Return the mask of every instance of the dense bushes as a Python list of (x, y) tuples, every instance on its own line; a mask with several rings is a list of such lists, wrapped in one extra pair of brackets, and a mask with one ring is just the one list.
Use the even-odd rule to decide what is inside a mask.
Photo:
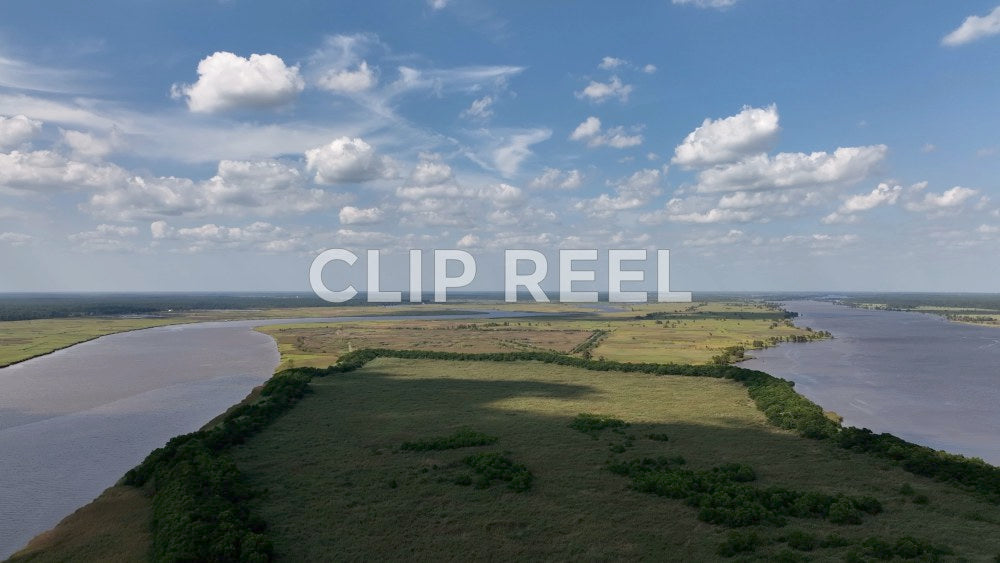
[(669, 498), (684, 500), (689, 506), (699, 509), (698, 518), (709, 523), (731, 527), (759, 525), (784, 526), (788, 517), (825, 519), (838, 524), (860, 524), (864, 514), (879, 514), (882, 510), (881, 502), (871, 497), (852, 497), (795, 491), (777, 487), (759, 488), (749, 484), (757, 479), (752, 467), (742, 464), (733, 463), (701, 471), (683, 469), (671, 460), (661, 457), (634, 460), (626, 462), (616, 461), (608, 463), (608, 469), (614, 473), (632, 478), (632, 489)]
[(499, 438), (475, 431), (469, 428), (462, 428), (449, 436), (437, 437), (409, 442), (404, 442), (399, 448), (403, 450), (416, 451), (430, 451), (465, 448), (470, 447), (488, 445), (496, 443)]
[(250, 511), (247, 502), (253, 495), (230, 457), (223, 452), (225, 448), (242, 442), (288, 409), (307, 392), (309, 379), (317, 370), (289, 370), (273, 377), (262, 387), (260, 400), (252, 404), (243, 404), (229, 412), (221, 424), (213, 428), (175, 437), (167, 445), (152, 452), (140, 465), (126, 473), (122, 483), (136, 487), (147, 486), (153, 491), (153, 558), (159, 561), (266, 561), (271, 558), (271, 546), (265, 535), (263, 522)]
[(531, 489), (533, 476), (526, 466), (514, 462), (509, 458), (497, 452), (486, 452), (470, 455), (463, 459), (463, 463), (470, 468), (478, 476), (474, 484), (479, 488), (487, 488), (495, 481), (507, 482), (509, 488), (517, 492), (524, 492)]
[(624, 428), (630, 425), (623, 420), (604, 415), (600, 415), (587, 413), (581, 413), (574, 418), (570, 424), (570, 427), (580, 432), (590, 435), (596, 439), (599, 431), (609, 428)]

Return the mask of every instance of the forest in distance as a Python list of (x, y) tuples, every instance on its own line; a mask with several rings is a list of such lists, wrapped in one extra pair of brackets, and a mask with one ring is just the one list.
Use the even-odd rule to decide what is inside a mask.
[[(0, 293), (0, 321), (80, 317), (152, 316), (199, 310), (231, 310), (284, 309), (308, 307), (354, 306), (365, 304), (366, 298), (363, 292), (347, 302), (334, 304), (321, 299), (311, 292), (170, 292), (164, 293), (144, 292), (140, 293)], [(743, 300), (778, 301), (809, 299), (830, 301), (846, 305), (892, 310), (916, 310), (954, 314), (1000, 313), (1000, 293), (887, 293), (869, 292), (847, 293), (811, 292), (694, 292), (693, 300), (705, 302)], [(503, 301), (503, 292), (456, 292), (450, 302)], [(608, 302), (608, 294), (599, 294), (599, 301)]]

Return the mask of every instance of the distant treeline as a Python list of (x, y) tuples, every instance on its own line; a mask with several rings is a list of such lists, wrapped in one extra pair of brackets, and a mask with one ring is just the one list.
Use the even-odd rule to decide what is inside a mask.
[(865, 293), (838, 297), (835, 301), (850, 305), (861, 305), (874, 303), (883, 304), (889, 309), (908, 310), (922, 306), (929, 307), (971, 309), (982, 309), (1000, 311), (1000, 294), (969, 293)]
[[(221, 309), (259, 309), (328, 306), (334, 305), (320, 299), (311, 293), (268, 293), (226, 294), (151, 293), (147, 294), (0, 294), (0, 321), (99, 316), (155, 315), (170, 312)], [(358, 299), (344, 304), (362, 304)]]

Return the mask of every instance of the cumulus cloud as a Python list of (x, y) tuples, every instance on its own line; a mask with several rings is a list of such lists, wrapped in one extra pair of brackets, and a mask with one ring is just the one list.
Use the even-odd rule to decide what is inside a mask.
[(428, 5), (434, 10), (440, 10), (445, 8), (448, 4), (448, 0), (427, 0)]
[(257, 222), (241, 227), (228, 227), (210, 223), (195, 227), (175, 228), (163, 221), (158, 221), (150, 225), (153, 238), (158, 241), (172, 240), (182, 243), (183, 251), (193, 253), (218, 250), (252, 250), (269, 253), (278, 253), (305, 250), (305, 242), (300, 234), (292, 233), (281, 227), (265, 222)]
[(122, 169), (114, 165), (97, 165), (73, 160), (53, 151), (44, 151), (0, 153), (0, 189), (8, 189), (18, 191), (64, 191), (82, 188), (101, 188), (120, 185), (129, 175)]
[(966, 18), (960, 26), (946, 35), (941, 41), (943, 45), (953, 47), (963, 45), (976, 40), (995, 35), (1000, 34), (1000, 5), (985, 16), (979, 16), (973, 15)]
[(623, 149), (640, 145), (644, 141), (641, 134), (630, 134), (625, 131), (624, 127), (620, 126), (613, 127), (605, 131), (599, 118), (591, 116), (577, 126), (570, 136), (571, 140), (586, 142), (589, 147), (609, 146), (613, 148)]
[(597, 197), (580, 201), (575, 204), (574, 208), (588, 215), (596, 217), (606, 217), (616, 212), (635, 209), (644, 205), (661, 193), (659, 186), (661, 178), (661, 172), (657, 169), (642, 169), (627, 177), (611, 183), (615, 188), (614, 194), (601, 194)]
[(70, 150), (74, 157), (86, 160), (100, 160), (116, 150), (121, 142), (117, 130), (113, 130), (110, 136), (100, 137), (91, 133), (73, 130), (66, 130), (60, 129), (61, 140)]
[(958, 208), (970, 199), (979, 194), (978, 190), (957, 186), (940, 194), (930, 193), (926, 193), (923, 199), (912, 201), (905, 204), (906, 209), (914, 212), (935, 211), (941, 211)]
[(410, 179), (413, 184), (424, 186), (442, 184), (448, 182), (453, 179), (452, 167), (434, 158), (423, 158), (415, 167), (411, 174)]
[(723, 234), (706, 236), (683, 240), (684, 246), (702, 247), (724, 245), (730, 245), (745, 242), (748, 237), (742, 230), (733, 229)]
[(277, 161), (220, 161), (215, 177), (202, 181), (173, 177), (129, 177), (119, 184), (95, 193), (82, 208), (95, 215), (116, 220), (146, 219), (159, 217), (256, 214), (264, 216), (302, 214), (342, 205), (348, 196), (306, 186), (299, 170)]
[(689, 5), (700, 8), (704, 8), (723, 9), (728, 8), (736, 4), (739, 0), (672, 0), (672, 3), (676, 5)]
[(867, 194), (854, 195), (845, 200), (839, 209), (823, 218), (823, 223), (855, 222), (856, 218), (856, 213), (868, 211), (882, 205), (894, 205), (904, 190), (900, 185), (891, 186), (886, 183), (880, 183), (873, 191)]
[(538, 189), (555, 189), (570, 190), (578, 188), (582, 185), (583, 175), (579, 170), (574, 169), (565, 171), (554, 168), (545, 168), (542, 174), (533, 179), (530, 183), (530, 187)]
[(624, 66), (629, 63), (624, 59), (608, 56), (604, 56), (598, 66), (600, 69), (609, 70)]
[(710, 193), (783, 189), (849, 184), (859, 181), (870, 175), (885, 158), (889, 149), (884, 145), (838, 148), (832, 153), (823, 152), (803, 153), (779, 153), (772, 157), (765, 154), (754, 155), (738, 162), (709, 168), (699, 173), (695, 190), (700, 193)]
[(396, 175), (395, 164), (387, 157), (378, 155), (373, 147), (360, 138), (339, 137), (326, 145), (305, 151), (307, 170), (315, 173), (315, 182), (322, 184), (351, 183), (365, 182), (381, 178), (390, 178)]
[(370, 89), (375, 86), (378, 80), (376, 74), (368, 65), (366, 61), (362, 61), (358, 66), (356, 70), (339, 70), (329, 71), (318, 78), (317, 83), (319, 87), (325, 90), (333, 92), (353, 93), (362, 92)]
[(495, 101), (492, 96), (488, 95), (475, 100), (471, 103), (470, 107), (464, 110), (460, 113), (460, 117), (471, 119), (478, 119), (482, 120), (487, 119), (493, 115), (492, 107)]
[(23, 115), (18, 115), (11, 117), (7, 117), (0, 115), (0, 150), (18, 146), (22, 143), (36, 136), (41, 130), (42, 122), (31, 119)]
[(701, 126), (692, 131), (675, 150), (672, 162), (689, 168), (706, 166), (735, 161), (747, 155), (765, 152), (773, 143), (779, 131), (779, 114), (774, 104), (765, 108), (744, 107), (742, 111), (736, 115), (716, 120), (705, 119)]
[(136, 246), (133, 239), (139, 234), (138, 228), (133, 226), (125, 226), (101, 224), (95, 230), (82, 232), (71, 235), (67, 238), (80, 250), (90, 252), (113, 252), (134, 250)]
[(633, 89), (631, 85), (623, 84), (618, 76), (612, 76), (609, 82), (604, 82), (592, 81), (581, 91), (576, 93), (576, 97), (599, 103), (601, 103), (609, 99), (616, 98), (622, 102), (626, 102)]
[(229, 52), (220, 51), (209, 56), (199, 62), (197, 70), (199, 77), (193, 85), (175, 84), (170, 92), (175, 99), (185, 98), (189, 109), (194, 112), (210, 113), (240, 108), (270, 108), (284, 105), (292, 101), (304, 89), (304, 81), (300, 75), (298, 66), (287, 66), (281, 58), (272, 54), (252, 54), (248, 59)]
[(657, 71), (657, 67), (655, 65), (651, 64), (646, 64), (642, 69), (643, 72), (647, 74), (652, 74), (656, 72)]
[(457, 248), (474, 248), (480, 246), (480, 239), (475, 235), (470, 233), (465, 235), (456, 242)]
[(374, 224), (379, 222), (383, 219), (383, 214), (382, 210), (376, 207), (368, 208), (359, 208), (351, 206), (345, 206), (339, 213), (339, 219), (341, 224), (357, 224), (361, 225), (368, 224)]

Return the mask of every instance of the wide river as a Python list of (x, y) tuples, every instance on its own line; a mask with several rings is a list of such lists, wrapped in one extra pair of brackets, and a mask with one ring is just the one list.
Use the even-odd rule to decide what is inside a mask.
[(833, 339), (800, 344), (790, 343), (750, 353), (757, 358), (739, 364), (796, 382), (795, 389), (818, 404), (843, 416), (845, 425), (869, 428), (877, 432), (888, 432), (915, 443), (983, 459), (1000, 466), (1000, 328), (952, 323), (937, 315), (906, 312), (872, 311), (814, 301), (789, 301), (783, 307), (800, 314), (794, 324), (832, 332)]
[(174, 325), (106, 336), (19, 364), (0, 369), (0, 559), (6, 558), (37, 534), (48, 529), (77, 508), (89, 502), (152, 451), (176, 435), (194, 431), (238, 401), (273, 374), (280, 357), (272, 337), (252, 330), (257, 326), (301, 322), (334, 322), (415, 318), (516, 317), (532, 313), (482, 312), (458, 315), (409, 317), (391, 316), (255, 320)]

